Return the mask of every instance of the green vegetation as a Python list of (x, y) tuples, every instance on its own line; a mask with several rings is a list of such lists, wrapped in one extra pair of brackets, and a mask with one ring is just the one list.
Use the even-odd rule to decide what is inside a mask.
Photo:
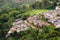
[(28, 16), (32, 16), (41, 12), (48, 12), (48, 10), (42, 9), (43, 10), (39, 9), (33, 9), (28, 11), (27, 11), (22, 14), (25, 14), (21, 17), (27, 16), (30, 17)]

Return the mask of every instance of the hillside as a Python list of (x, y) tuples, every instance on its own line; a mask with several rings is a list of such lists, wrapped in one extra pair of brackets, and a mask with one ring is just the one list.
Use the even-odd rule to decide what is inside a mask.
[(60, 2), (57, 0), (42, 0), (44, 1), (40, 0), (36, 1), (38, 0), (0, 0), (0, 40), (60, 40)]
[[(29, 28), (35, 28), (36, 27), (36, 28), (43, 28), (44, 26), (51, 26), (52, 27), (53, 26), (53, 28), (59, 28), (60, 27), (60, 12), (59, 11), (60, 11), (60, 8), (58, 8), (54, 10), (51, 10), (49, 12), (46, 12), (46, 13), (44, 12), (43, 13), (40, 13), (35, 15), (28, 18), (26, 20), (23, 21), (23, 20), (20, 19), (16, 19), (12, 24), (13, 26), (10, 28), (10, 30), (8, 31), (8, 34), (5, 36), (8, 37), (11, 33), (13, 33), (15, 30), (17, 33), (21, 31), (25, 31), (25, 30), (28, 30)], [(43, 20), (43, 18), (48, 20)], [(42, 16), (42, 15), (44, 15)], [(49, 23), (49, 22), (51, 22)], [(53, 16), (52, 16), (53, 15)], [(59, 16), (58, 15), (59, 15)], [(51, 23), (51, 24), (50, 24)], [(13, 31), (12, 31), (13, 30)]]

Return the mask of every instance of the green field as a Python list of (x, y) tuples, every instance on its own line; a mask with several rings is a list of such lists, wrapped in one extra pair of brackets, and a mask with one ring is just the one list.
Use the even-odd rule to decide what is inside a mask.
[(40, 10), (42, 9), (39, 10), (38, 8), (37, 10), (35, 9), (27, 11), (23, 14), (27, 15), (25, 14), (29, 15), (28, 14), (31, 16), (35, 14), (37, 14), (41, 12), (48, 12), (48, 10), (44, 9)]

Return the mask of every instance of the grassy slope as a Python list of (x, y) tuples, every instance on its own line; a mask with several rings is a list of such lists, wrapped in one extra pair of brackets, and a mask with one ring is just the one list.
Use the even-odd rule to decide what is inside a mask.
[(25, 14), (29, 15), (28, 14), (31, 16), (35, 14), (37, 14), (41, 12), (47, 12), (49, 11), (44, 9), (40, 10), (38, 9), (36, 10), (34, 9), (32, 10), (27, 11), (23, 14), (27, 15)]

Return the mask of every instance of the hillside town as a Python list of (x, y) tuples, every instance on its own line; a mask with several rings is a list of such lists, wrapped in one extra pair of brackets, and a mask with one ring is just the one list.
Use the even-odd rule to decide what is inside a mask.
[[(55, 26), (55, 28), (57, 28), (60, 27), (60, 7), (58, 5), (55, 10), (50, 10), (49, 12), (46, 12), (46, 13), (40, 13), (30, 17), (29, 18), (27, 18), (27, 20), (21, 20), (21, 19), (17, 19), (13, 22), (13, 26), (9, 30), (7, 34), (6, 37), (8, 37), (11, 33), (13, 33), (15, 30), (17, 33), (21, 31), (28, 30), (29, 28), (31, 28), (31, 25), (38, 27), (38, 28), (42, 28), (43, 26), (49, 26), (50, 24), (48, 22), (52, 23)], [(46, 21), (41, 20), (41, 15), (43, 15), (45, 19), (47, 19), (47, 22)], [(30, 23), (28, 24), (28, 23)], [(27, 22), (27, 23), (26, 23)], [(29, 25), (30, 24), (30, 25)]]
[(48, 19), (48, 22), (50, 22), (54, 24), (54, 26), (59, 27), (60, 27), (60, 7), (58, 8), (57, 6), (55, 10), (52, 10), (48, 12), (49, 13), (44, 14), (44, 17)]

